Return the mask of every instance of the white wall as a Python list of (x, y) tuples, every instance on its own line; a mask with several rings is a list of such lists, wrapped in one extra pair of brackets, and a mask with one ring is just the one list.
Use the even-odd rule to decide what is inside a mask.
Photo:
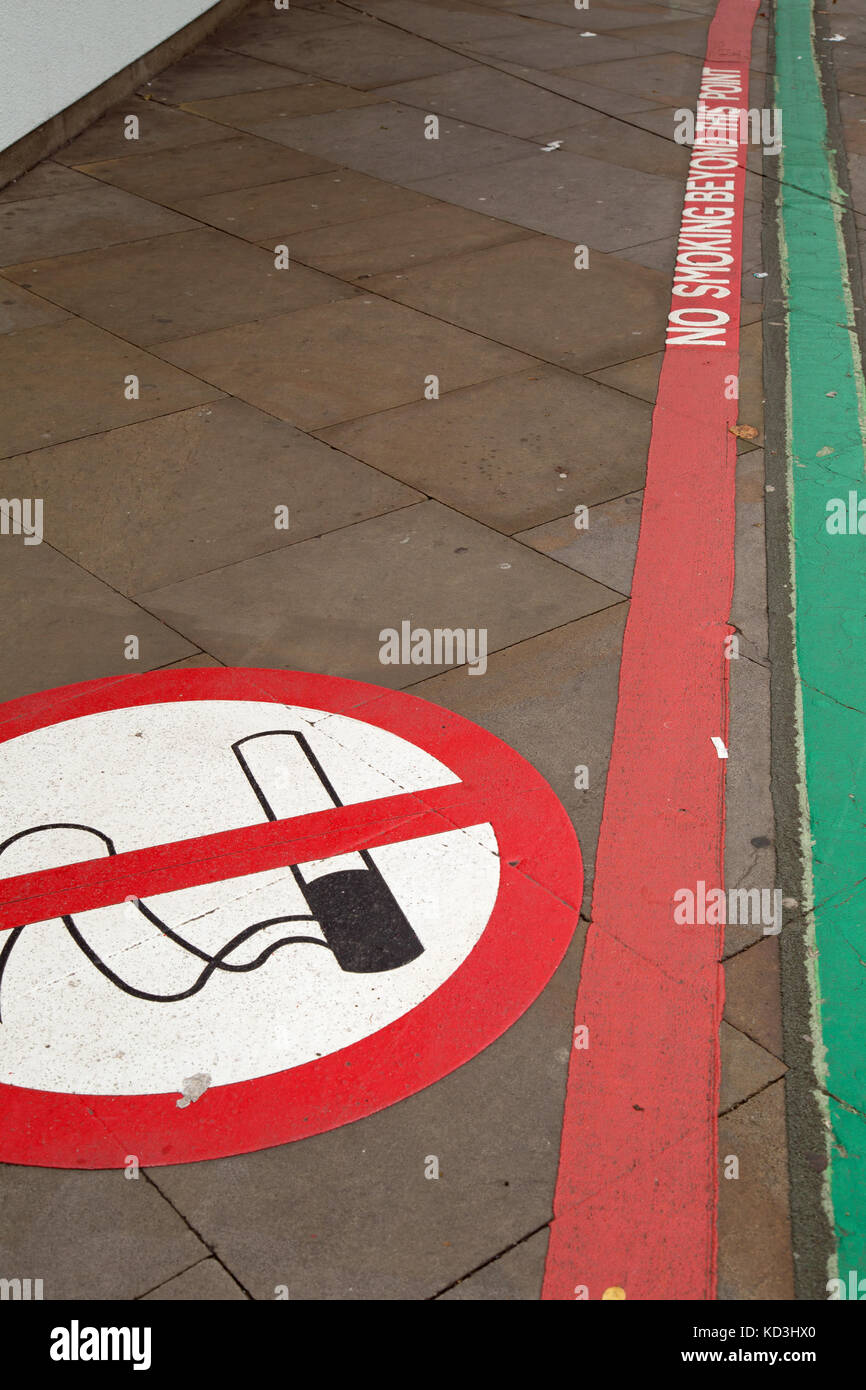
[(217, 0), (0, 0), (0, 150), (5, 149), (214, 6)]

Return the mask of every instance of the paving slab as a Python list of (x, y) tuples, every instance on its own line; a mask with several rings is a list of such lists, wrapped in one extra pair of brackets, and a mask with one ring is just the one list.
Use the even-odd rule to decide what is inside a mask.
[(64, 310), (40, 297), (5, 280), (0, 280), (0, 333), (9, 333), (45, 324), (58, 322), (68, 316)]
[(621, 597), (431, 500), (177, 584), (137, 595), (149, 611), (186, 634), (196, 646), (231, 664), (323, 671), (400, 689), (446, 667), (382, 665), (380, 631), (406, 621), (429, 628), (485, 627), (489, 653), (621, 601)]
[(681, 10), (664, 8), (656, 5), (642, 5), (636, 2), (626, 8), (614, 8), (608, 3), (591, 5), (592, 13), (588, 12), (589, 7), (579, 10), (570, 5), (554, 3), (549, 0), (509, 0), (509, 5), (515, 10), (537, 20), (574, 27), (584, 31), (590, 25), (600, 33), (616, 32), (621, 29), (630, 29), (643, 24), (659, 28), (660, 42), (665, 28), (671, 23), (682, 22), (683, 14)]
[(203, 1260), (143, 1295), (141, 1301), (245, 1301), (247, 1296), (218, 1260), (212, 1257)]
[(533, 146), (510, 136), (445, 119), (440, 121), (438, 139), (425, 138), (425, 114), (414, 107), (388, 102), (365, 107), (265, 122), (257, 126), (262, 135), (338, 164), (397, 183), (410, 183), (459, 170), (476, 169), (526, 156)]
[[(791, 1300), (795, 1297), (788, 1211), (788, 1183), (784, 1083), (780, 1080), (721, 1119), (719, 1130), (720, 1179), (719, 1204), (719, 1300)], [(728, 1154), (738, 1158), (739, 1177), (725, 1180), (724, 1167)]]
[(547, 1228), (531, 1235), (478, 1270), (462, 1279), (454, 1286), (438, 1296), (438, 1301), (536, 1301), (540, 1298), (548, 1243)]
[(230, 40), (220, 33), (220, 43), (250, 56), (272, 62), (284, 62), (294, 69), (339, 83), (364, 89), (455, 69), (471, 62), (469, 58), (384, 24), (370, 21), (339, 26), (321, 33), (281, 36), (277, 31), (258, 38)]
[(590, 507), (586, 529), (576, 529), (575, 516), (571, 514), (517, 534), (516, 538), (545, 554), (624, 595), (630, 595), (634, 564), (638, 540), (643, 493), (637, 490)]
[(10, 265), (23, 261), (109, 246), (173, 232), (193, 229), (194, 224), (187, 218), (124, 191), (92, 181), (90, 187), (71, 192), (0, 204), (0, 264)]
[(780, 1060), (783, 1054), (783, 1045), (779, 951), (779, 937), (768, 936), (729, 959), (725, 968), (726, 993), (725, 998), (725, 1018), (734, 1026)]
[[(5, 384), (4, 402), (0, 407), (0, 456), (9, 456), (215, 399), (222, 392), (81, 320), (69, 318), (63, 322), (32, 328), (0, 338), (0, 372)], [(125, 380), (130, 374), (139, 378), (140, 394), (138, 399), (126, 399)]]
[(626, 180), (619, 166), (564, 150), (538, 151), (528, 156), (461, 172), (411, 180), (411, 187), (447, 201), (458, 203), (598, 251), (613, 251), (647, 239), (676, 234), (682, 206), (682, 187), (672, 178), (632, 171)]
[(131, 1181), (120, 1171), (80, 1172), (2, 1165), (0, 1172), (0, 1193), (4, 1214), (0, 1239), (0, 1264), (6, 1277), (42, 1278), (44, 1300), (131, 1300), (178, 1273), (208, 1251), (201, 1241), (157, 1190), (142, 1175)]
[(166, 152), (133, 154), (118, 160), (103, 161), (82, 166), (86, 171), (102, 181), (141, 195), (158, 203), (170, 205), (211, 194), (324, 172), (333, 166), (328, 162), (252, 135), (243, 135), (185, 149)]
[(763, 450), (754, 450), (739, 456), (737, 467), (736, 571), (730, 618), (740, 635), (740, 648), (742, 655), (765, 666), (768, 661), (767, 570), (767, 546), (765, 516), (765, 482)]
[(572, 127), (597, 117), (592, 108), (546, 90), (531, 82), (488, 67), (472, 66), (447, 74), (381, 87), (374, 92), (378, 98), (418, 107), (426, 112), (447, 116), (519, 137), (540, 139), (549, 131), (565, 125)]
[(636, 94), (593, 83), (584, 78), (580, 67), (559, 71), (534, 68), (523, 63), (513, 63), (503, 59), (488, 58), (488, 64), (500, 70), (530, 82), (542, 89), (567, 97), (598, 112), (615, 115), (623, 115), (652, 109), (660, 104), (657, 98), (647, 99)]
[(275, 88), (284, 88), (295, 82), (302, 83), (305, 79), (304, 75), (221, 47), (216, 41), (202, 45), (146, 83), (140, 90), (142, 95), (149, 95), (160, 101), (178, 105), (201, 101), (210, 98), (226, 98), (236, 93), (250, 93)]
[(380, 99), (375, 92), (365, 93), (335, 83), (311, 80), (305, 77), (298, 85), (276, 87), (184, 103), (184, 109), (195, 112), (211, 120), (236, 129), (257, 133), (259, 126), (269, 121), (367, 105), (376, 104)]
[(594, 384), (553, 367), (538, 367), (479, 386), (449, 393), (436, 402), (424, 402), (327, 429), (320, 435), (343, 450), (506, 534), (548, 521), (579, 503), (587, 506), (643, 485), (650, 426), (650, 409), (613, 392), (593, 390)]
[(4, 277), (138, 345), (158, 343), (335, 300), (353, 293), (352, 288), (298, 264), (286, 270), (276, 269), (273, 255), (217, 230), (202, 228), (114, 247), (7, 268)]
[[(0, 493), (7, 497), (42, 497), (46, 540), (90, 572), (125, 594), (176, 582), (421, 500), (417, 492), (240, 401), (224, 399), (0, 462)], [(288, 507), (288, 529), (276, 528), (278, 507)], [(140, 545), (142, 533), (148, 535), (148, 546)]]
[(87, 175), (52, 160), (45, 160), (19, 178), (12, 181), (0, 190), (0, 203), (9, 202), (18, 202), (33, 198), (41, 198), (57, 194), (92, 188), (95, 183)]
[[(53, 159), (65, 165), (74, 166), (94, 161), (125, 157), (132, 152), (145, 153), (188, 146), (224, 138), (224, 132), (218, 125), (191, 114), (176, 110), (157, 101), (134, 95), (115, 105), (101, 118), (70, 143), (54, 154)], [(126, 118), (131, 115), (137, 116), (139, 132), (134, 140), (127, 135), (128, 126)]]
[(284, 239), (294, 233), (345, 223), (352, 223), (367, 217), (381, 218), (432, 206), (435, 200), (425, 195), (395, 186), (354, 171), (342, 170), (337, 173), (324, 174), (216, 195), (180, 204), (193, 217), (255, 242)]
[[(111, 675), (124, 675), (158, 666), (196, 652), (197, 646), (86, 572), (46, 543), (25, 546), (23, 536), (0, 536), (0, 571), (4, 600), (0, 623), (0, 637), (6, 651), (15, 651), (15, 660), (5, 662), (0, 680), (0, 698), (7, 700), (37, 691)], [(139, 639), (139, 657), (133, 661), (124, 656), (128, 636)]]
[[(582, 937), (581, 931), (546, 991), (501, 1039), (441, 1082), (375, 1116), (298, 1143), (208, 1164), (160, 1168), (149, 1175), (255, 1299), (272, 1300), (279, 1285), (287, 1288), (289, 1301), (431, 1299), (550, 1219), (558, 1156), (556, 1137), (560, 1125)], [(425, 1179), (428, 1155), (439, 1159), (439, 1179)]]
[(725, 1114), (761, 1091), (784, 1075), (786, 1067), (781, 1061), (724, 1019), (720, 1031), (722, 1065), (720, 1099), (720, 1114)]
[(541, 70), (571, 68), (583, 65), (596, 65), (608, 61), (621, 61), (665, 51), (665, 43), (658, 39), (638, 42), (622, 38), (617, 34), (584, 36), (580, 33), (558, 27), (527, 24), (525, 33), (518, 36), (493, 37), (459, 44), (460, 50), (481, 57), (491, 56), (509, 61), (529, 63)]
[[(603, 366), (633, 358), (637, 351), (651, 353), (662, 349), (669, 302), (669, 283), (664, 275), (601, 253), (591, 253), (591, 272), (574, 269), (574, 243), (543, 236), (437, 262), (409, 271), (377, 277), (366, 283), (374, 291), (579, 373), (599, 372)], [(593, 334), (581, 335), (574, 326), (592, 322)]]
[(365, 11), (390, 24), (418, 35), (448, 45), (455, 43), (500, 36), (523, 37), (534, 28), (521, 17), (458, 0), (436, 0), (435, 5), (421, 0), (364, 0), (363, 7)]
[(593, 114), (591, 118), (550, 131), (549, 141), (560, 140), (563, 151), (593, 158), (621, 167), (677, 179), (682, 187), (688, 168), (690, 151), (687, 147), (618, 118), (603, 114)]
[(523, 354), (401, 305), (363, 296), (161, 345), (156, 349), (161, 356), (250, 403), (310, 431), (373, 411), (424, 399), (426, 377), (437, 375), (442, 393), (497, 376), (519, 371), (530, 364)]
[(693, 104), (700, 86), (702, 60), (685, 54), (667, 52), (642, 56), (634, 56), (583, 64), (577, 67), (569, 66), (566, 62), (552, 65), (562, 76), (574, 76), (585, 82), (633, 93), (658, 106), (680, 106)]
[(361, 220), (328, 228), (318, 228), (292, 238), (291, 253), (295, 261), (341, 278), (356, 281), (456, 254), (514, 241), (531, 235), (530, 231), (468, 210), (439, 202), (412, 211)]
[[(771, 790), (770, 709), (770, 673), (768, 668), (744, 656), (742, 644), (740, 658), (730, 661), (728, 755), (726, 768), (725, 887), (772, 890), (781, 887), (784, 897), (788, 896), (784, 883), (780, 884), (777, 876), (773, 806)], [(726, 958), (763, 939), (763, 925), (728, 924), (725, 929), (724, 954)]]

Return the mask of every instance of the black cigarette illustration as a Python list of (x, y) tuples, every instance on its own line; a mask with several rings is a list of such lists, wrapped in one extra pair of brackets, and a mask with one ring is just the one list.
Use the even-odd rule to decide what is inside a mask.
[[(349, 973), (372, 973), (395, 969), (418, 957), (424, 949), (384, 878), (366, 849), (350, 855), (358, 865), (313, 875), (302, 866), (290, 866), (293, 876), (340, 967)], [(295, 731), (275, 730), (250, 735), (232, 745), (232, 749), (268, 820), (280, 819), (274, 804), (282, 788), (265, 791), (261, 783), (266, 773), (285, 764), (282, 759), (272, 759), (273, 744), (268, 750), (260, 740), (289, 739), (304, 761), (301, 770), (317, 780), (316, 809), (344, 805), (304, 735)], [(250, 765), (251, 756), (266, 754), (263, 766), (261, 756), (255, 756), (258, 777)]]

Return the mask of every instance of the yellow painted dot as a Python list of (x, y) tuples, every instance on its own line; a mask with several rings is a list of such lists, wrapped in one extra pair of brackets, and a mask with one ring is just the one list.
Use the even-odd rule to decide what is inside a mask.
[(602, 1300), (626, 1300), (626, 1295), (625, 1290), (618, 1286), (613, 1286), (606, 1289), (602, 1295)]

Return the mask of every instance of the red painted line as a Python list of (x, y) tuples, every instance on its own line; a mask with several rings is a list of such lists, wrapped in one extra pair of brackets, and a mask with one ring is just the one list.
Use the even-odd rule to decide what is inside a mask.
[(490, 816), (478, 791), (459, 783), (415, 793), (407, 793), (169, 843), (0, 880), (0, 931), (115, 904), (132, 895), (143, 898), (233, 877), (333, 857), (360, 849), (370, 849), (486, 822)]
[[(654, 414), (636, 567), (622, 657), (617, 717), (596, 865), (592, 916), (583, 963), (574, 1024), (588, 1027), (588, 1048), (572, 1050), (555, 1205), (542, 1298), (599, 1300), (611, 1287), (624, 1290), (626, 1299), (702, 1300), (715, 1297), (719, 1032), (723, 1003), (720, 927), (675, 925), (673, 895), (679, 888), (724, 884), (724, 769), (710, 739), (717, 735), (727, 744), (727, 663), (724, 652), (733, 583), (736, 446), (729, 429), (737, 419), (737, 401), (725, 398), (726, 382), (738, 372), (738, 333), (745, 153), (741, 146), (733, 169), (714, 171), (712, 156), (701, 156), (695, 143), (686, 193), (667, 342)], [(743, 95), (706, 98), (709, 112), (731, 104), (747, 108), (751, 32), (758, 0), (721, 0), (709, 32), (702, 93), (710, 92), (708, 70), (737, 76)], [(700, 221), (730, 225), (730, 263), (717, 269), (730, 294), (716, 297), (684, 271), (720, 258), (683, 251)], [(705, 343), (685, 341), (700, 322), (709, 325)]]

